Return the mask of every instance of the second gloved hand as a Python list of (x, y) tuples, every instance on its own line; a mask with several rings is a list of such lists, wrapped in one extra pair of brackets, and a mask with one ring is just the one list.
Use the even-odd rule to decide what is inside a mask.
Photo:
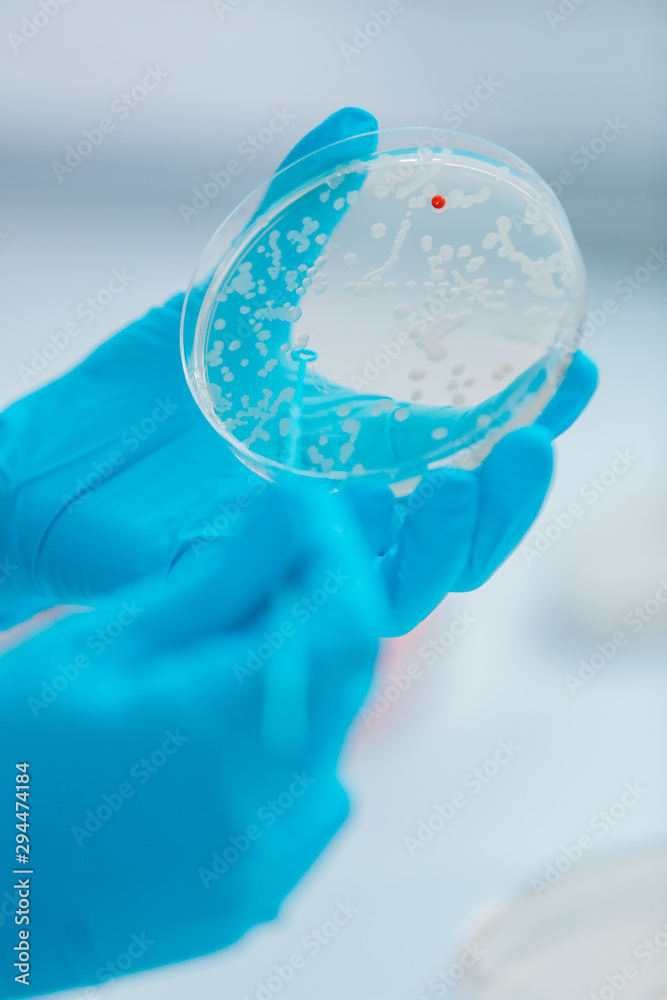
[[(0, 922), (1, 997), (25, 996), (69, 987), (102, 984), (117, 975), (203, 955), (232, 943), (254, 924), (274, 917), (282, 900), (330, 840), (347, 814), (347, 799), (335, 776), (343, 738), (369, 687), (377, 643), (379, 600), (368, 580), (364, 544), (340, 502), (322, 490), (277, 488), (271, 500), (259, 499), (228, 547), (211, 546), (190, 562), (177, 584), (142, 583), (112, 594), (96, 611), (67, 618), (0, 659), (0, 763), (8, 781), (18, 761), (30, 762), (29, 823), (35, 870), (31, 900), (31, 990), (19, 983), (10, 992), (17, 928), (11, 919)], [(0, 828), (7, 844), (15, 840), (14, 800), (7, 794), (0, 805)], [(1, 891), (11, 894), (16, 877), (5, 871)]]

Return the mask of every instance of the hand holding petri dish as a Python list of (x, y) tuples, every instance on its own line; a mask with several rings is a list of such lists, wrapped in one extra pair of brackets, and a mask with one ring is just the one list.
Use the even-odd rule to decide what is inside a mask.
[(425, 473), (444, 466), (475, 468), (505, 433), (533, 422), (556, 392), (577, 346), (577, 332), (585, 312), (585, 270), (565, 213), (547, 184), (523, 161), (488, 141), (458, 133), (416, 128), (374, 132), (345, 139), (294, 162), (247, 197), (223, 223), (205, 251), (185, 301), (182, 320), (183, 360), (191, 389), (203, 413), (243, 462), (269, 479), (284, 471), (336, 480), (367, 476), (390, 484), (397, 494), (409, 492)]

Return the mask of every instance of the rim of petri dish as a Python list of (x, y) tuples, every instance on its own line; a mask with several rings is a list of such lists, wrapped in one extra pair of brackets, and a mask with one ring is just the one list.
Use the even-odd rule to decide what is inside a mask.
[[(314, 478), (345, 479), (349, 474), (333, 470), (328, 472), (282, 465), (273, 459), (257, 455), (227, 431), (213, 407), (207, 388), (206, 366), (203, 359), (210, 330), (210, 321), (216, 294), (254, 238), (288, 204), (307, 194), (336, 173), (359, 172), (359, 165), (388, 166), (392, 157), (413, 158), (419, 163), (419, 156), (437, 154), (439, 163), (475, 160), (496, 170), (496, 178), (510, 179), (523, 196), (544, 211), (571, 255), (575, 290), (571, 298), (572, 320), (560, 329), (553, 343), (544, 349), (545, 359), (551, 351), (556, 355), (553, 370), (542, 388), (520, 400), (502, 426), (485, 431), (480, 440), (461, 444), (453, 454), (424, 463), (427, 470), (448, 466), (476, 468), (501, 438), (511, 431), (533, 423), (553, 397), (568, 368), (578, 345), (579, 329), (584, 318), (586, 303), (586, 275), (582, 256), (563, 207), (546, 181), (519, 156), (488, 140), (466, 133), (423, 126), (391, 128), (348, 136), (294, 160), (253, 189), (223, 220), (205, 248), (186, 293), (181, 316), (181, 356), (186, 379), (201, 412), (237, 455), (261, 475), (271, 479), (271, 472), (289, 471)], [(378, 143), (371, 155), (352, 155), (364, 141)], [(377, 477), (379, 470), (366, 470), (362, 475)], [(321, 169), (307, 170), (310, 164), (322, 163)], [(417, 483), (421, 475), (403, 477)]]
[[(468, 970), (453, 994), (460, 1000), (530, 1000), (539, 995), (546, 1000), (580, 1000), (609, 987), (605, 977), (615, 975), (625, 963), (634, 963), (640, 972), (620, 991), (627, 1000), (665, 1000), (667, 996), (667, 944), (649, 963), (638, 961), (635, 952), (643, 938), (660, 933), (667, 943), (667, 845), (663, 842), (648, 844), (645, 849), (614, 854), (596, 862), (585, 861), (560, 877), (542, 897), (527, 891), (495, 907), (480, 924), (468, 922), (461, 939), (474, 940), (484, 954), (480, 961)], [(568, 975), (576, 980), (575, 992), (570, 992), (572, 982), (565, 982)]]

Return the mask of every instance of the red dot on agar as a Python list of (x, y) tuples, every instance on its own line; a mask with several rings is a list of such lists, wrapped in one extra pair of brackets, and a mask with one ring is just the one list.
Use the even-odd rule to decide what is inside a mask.
[(440, 209), (444, 208), (446, 203), (446, 199), (441, 195), (435, 195), (431, 201), (432, 206), (436, 209)]

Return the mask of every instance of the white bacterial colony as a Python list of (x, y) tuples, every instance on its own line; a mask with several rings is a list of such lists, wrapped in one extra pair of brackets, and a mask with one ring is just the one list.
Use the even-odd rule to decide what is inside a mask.
[[(227, 435), (260, 460), (327, 474), (360, 475), (392, 459), (374, 449), (374, 442), (392, 438), (380, 429), (380, 422), (414, 420), (437, 386), (440, 400), (426, 434), (414, 434), (427, 458), (451, 453), (482, 434), (505, 411), (492, 401), (524, 371), (522, 346), (545, 353), (565, 320), (573, 274), (572, 254), (557, 238), (549, 217), (526, 199), (519, 216), (503, 202), (502, 174), (485, 183), (472, 173), (469, 185), (443, 186), (447, 166), (429, 162), (412, 170), (416, 177), (364, 172), (362, 163), (339, 169), (301, 206), (297, 200), (281, 219), (276, 218), (227, 273), (215, 297), (204, 361), (211, 404)], [(338, 356), (333, 372), (327, 369), (327, 344), (319, 345), (316, 326), (308, 319), (313, 296), (321, 298), (325, 315), (351, 349), (356, 351), (354, 299), (377, 301), (378, 314), (387, 318), (376, 349), (371, 342), (356, 354), (346, 379)], [(489, 400), (489, 412), (478, 412), (467, 422), (459, 416), (472, 399)], [(458, 407), (456, 435), (448, 425), (442, 407)], [(398, 387), (398, 372), (404, 379), (403, 387), (382, 398), (383, 377)], [(353, 369), (361, 371), (369, 389), (354, 389)], [(480, 329), (493, 349), (479, 348), (475, 348)], [(362, 220), (357, 228), (342, 223), (356, 216)], [(366, 333), (362, 322), (357, 338), (361, 344)]]

